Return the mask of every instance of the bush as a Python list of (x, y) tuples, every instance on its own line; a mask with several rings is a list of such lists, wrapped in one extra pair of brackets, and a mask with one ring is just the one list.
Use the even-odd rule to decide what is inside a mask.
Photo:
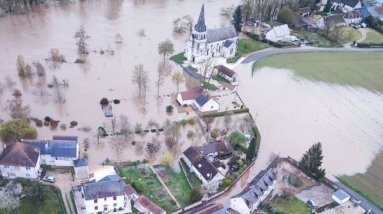
[(229, 187), (231, 185), (232, 185), (233, 182), (234, 181), (229, 178), (226, 178), (224, 179), (222, 184), (224, 188)]
[(151, 132), (156, 132), (158, 130), (156, 129), (151, 129)]
[(180, 123), (182, 126), (186, 126), (187, 122), (187, 120), (183, 119), (182, 119)]
[(166, 106), (166, 112), (168, 113), (172, 113), (174, 109), (175, 108), (171, 105), (167, 105), (169, 106)]
[(244, 143), (246, 142), (246, 138), (242, 133), (235, 131), (236, 132), (232, 132), (229, 136), (228, 139), (229, 143), (233, 145), (234, 147), (239, 146), (240, 146)]
[(100, 101), (100, 105), (103, 105), (104, 106), (109, 104), (109, 102), (107, 98), (102, 98)]
[(31, 127), (30, 126), (26, 120), (22, 119), (15, 119), (1, 125), (0, 128), (0, 138), (3, 142), (7, 142), (9, 137), (15, 136), (16, 140), (27, 139), (36, 139), (37, 137), (37, 132), (35, 128)]
[(50, 122), (51, 120), (52, 119), (48, 116), (47, 116), (43, 119), (46, 121)]
[(76, 121), (71, 121), (70, 124), (70, 128), (72, 128), (78, 125), (78, 122)]
[(212, 130), (211, 132), (211, 136), (214, 140), (215, 139), (220, 135), (220, 130), (216, 128)]
[(116, 99), (114, 99), (113, 102), (115, 104), (119, 104), (120, 102), (120, 100)]
[(199, 188), (193, 188), (190, 193), (190, 202), (193, 203), (198, 201), (201, 200), (202, 196), (202, 195)]
[(84, 64), (85, 62), (85, 60), (83, 59), (78, 58), (77, 60), (76, 58), (76, 61), (74, 63)]
[(196, 119), (192, 117), (192, 118), (187, 119), (187, 123), (192, 126), (194, 126), (196, 122), (195, 120)]

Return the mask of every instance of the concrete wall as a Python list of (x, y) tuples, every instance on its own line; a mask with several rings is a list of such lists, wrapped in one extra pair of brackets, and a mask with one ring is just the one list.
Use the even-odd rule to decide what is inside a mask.
[[(107, 197), (105, 201), (105, 198), (101, 198), (97, 199), (97, 203), (94, 202), (94, 200), (86, 200), (85, 199), (84, 204), (86, 208), (86, 212), (89, 214), (91, 214), (105, 211), (104, 208), (106, 206), (108, 211), (112, 211), (112, 213), (115, 207), (117, 210), (122, 207), (123, 209), (125, 206), (125, 199), (124, 195), (122, 195), (116, 197), (116, 200), (113, 200), (113, 197)], [(96, 211), (96, 205), (98, 209)]]
[(24, 178), (32, 179), (36, 179), (39, 177), (40, 163), (40, 158), (39, 158), (35, 167), (31, 167), (27, 169), (27, 167), (19, 166), (8, 166), (0, 165), (0, 168), (1, 174), (4, 178), (11, 179), (19, 177)]

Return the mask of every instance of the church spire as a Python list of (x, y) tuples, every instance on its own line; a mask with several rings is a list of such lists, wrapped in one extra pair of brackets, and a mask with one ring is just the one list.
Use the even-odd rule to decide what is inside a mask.
[(201, 9), (197, 24), (195, 26), (195, 31), (200, 32), (205, 32), (206, 30), (205, 20), (204, 9), (204, 4), (203, 4)]

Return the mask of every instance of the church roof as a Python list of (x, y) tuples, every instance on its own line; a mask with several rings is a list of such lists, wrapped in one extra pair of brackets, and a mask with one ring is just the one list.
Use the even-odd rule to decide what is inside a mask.
[(195, 31), (200, 32), (205, 32), (206, 30), (205, 20), (204, 11), (204, 4), (203, 4), (201, 9), (199, 17), (196, 25), (195, 26)]
[(237, 33), (233, 25), (230, 25), (230, 26), (214, 29), (208, 30), (207, 33), (207, 43), (210, 43), (225, 40), (233, 38), (238, 37)]

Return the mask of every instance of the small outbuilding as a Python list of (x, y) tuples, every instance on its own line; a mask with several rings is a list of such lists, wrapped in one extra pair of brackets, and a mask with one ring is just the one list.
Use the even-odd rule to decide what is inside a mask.
[(88, 161), (85, 159), (77, 159), (79, 160), (74, 160), (74, 166), (75, 178), (78, 180), (87, 179), (89, 178)]
[(349, 199), (350, 201), (350, 195), (343, 190), (341, 189), (333, 193), (332, 198), (335, 201), (339, 204), (342, 204), (348, 201)]

